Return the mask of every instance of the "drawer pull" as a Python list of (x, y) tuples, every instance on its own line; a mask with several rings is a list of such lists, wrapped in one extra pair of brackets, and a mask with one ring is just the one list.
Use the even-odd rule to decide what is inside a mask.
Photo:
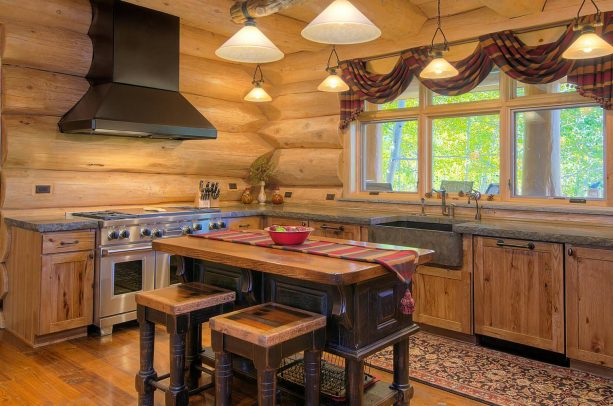
[(535, 244), (531, 242), (521, 245), (523, 244), (508, 244), (503, 241), (505, 240), (497, 240), (496, 245), (500, 247), (505, 247), (516, 248), (534, 250), (535, 248)]
[(238, 227), (241, 228), (246, 228), (250, 226), (250, 224), (239, 224)]
[(342, 232), (345, 230), (345, 227), (341, 225), (341, 226), (336, 227), (330, 226), (324, 224), (319, 227), (323, 230), (328, 230)]
[(73, 241), (60, 241), (60, 245), (63, 246), (68, 246), (75, 245), (79, 244), (80, 241), (79, 240), (75, 240)]
[(572, 257), (574, 254), (574, 250), (572, 248), (568, 248), (567, 252), (568, 256)]

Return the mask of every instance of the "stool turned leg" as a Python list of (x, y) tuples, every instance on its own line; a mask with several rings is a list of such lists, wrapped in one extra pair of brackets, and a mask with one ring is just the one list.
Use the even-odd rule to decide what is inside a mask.
[(226, 406), (230, 405), (232, 384), (232, 357), (230, 353), (226, 352), (219, 352), (215, 351), (215, 392), (216, 406)]
[(185, 356), (186, 346), (185, 348), (187, 330), (183, 324), (184, 320), (174, 320), (174, 326), (170, 326), (170, 379), (168, 391), (166, 394), (166, 405), (175, 406), (180, 406), (187, 405), (189, 398), (187, 386), (185, 384)]
[(138, 305), (137, 316), (139, 324), (140, 334), (139, 342), (140, 348), (140, 369), (138, 374), (136, 375), (135, 384), (138, 395), (138, 406), (153, 406), (154, 402), (154, 393), (155, 389), (152, 385), (148, 384), (148, 380), (156, 378), (157, 374), (153, 367), (154, 350), (155, 324), (145, 319), (145, 309)]
[(304, 352), (304, 369), (305, 401), (307, 406), (318, 406), (320, 398), (320, 391), (321, 361), (322, 351), (318, 350), (308, 350)]
[(201, 372), (197, 367), (201, 365), (200, 357), (199, 353), (201, 349), (201, 323), (196, 323), (190, 327), (187, 335), (186, 352), (185, 362), (186, 364), (186, 379), (187, 385), (190, 390), (198, 387), (201, 374)]
[(257, 371), (258, 399), (258, 406), (276, 406), (276, 379), (277, 369), (264, 369)]

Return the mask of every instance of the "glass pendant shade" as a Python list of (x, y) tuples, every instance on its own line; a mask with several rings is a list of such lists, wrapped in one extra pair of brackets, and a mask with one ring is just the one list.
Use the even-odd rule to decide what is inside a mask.
[(595, 33), (593, 27), (588, 28), (583, 30), (581, 35), (570, 46), (562, 55), (563, 58), (568, 59), (587, 59), (601, 57), (609, 55), (613, 53), (613, 47), (606, 41)]
[(340, 76), (338, 76), (334, 70), (331, 70), (329, 76), (316, 88), (320, 91), (329, 92), (342, 92), (347, 91), (351, 88), (344, 82)]
[(254, 102), (268, 102), (272, 101), (272, 97), (263, 89), (259, 83), (256, 83), (254, 87), (244, 98), (245, 101)]
[(381, 36), (381, 30), (376, 26), (354, 6), (347, 0), (335, 0), (321, 13), (302, 30), (302, 36), (307, 39), (316, 42), (330, 44), (356, 44), (371, 41)]
[(428, 79), (443, 79), (453, 77), (459, 74), (458, 70), (454, 67), (440, 55), (437, 55), (421, 72), (419, 75), (421, 78)]
[(214, 52), (218, 57), (235, 62), (250, 63), (267, 63), (277, 61), (284, 57), (283, 52), (278, 49), (253, 23), (248, 23), (229, 39), (219, 48)]

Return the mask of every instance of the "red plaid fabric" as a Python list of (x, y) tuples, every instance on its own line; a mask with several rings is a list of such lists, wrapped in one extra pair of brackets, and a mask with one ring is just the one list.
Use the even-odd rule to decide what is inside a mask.
[[(476, 50), (465, 59), (453, 63), (460, 74), (452, 78), (439, 80), (421, 80), (423, 85), (437, 93), (452, 96), (469, 92), (485, 79), (495, 64), (510, 77), (524, 83), (533, 84), (544, 84), (553, 82), (567, 76), (570, 83), (575, 84), (580, 94), (595, 100), (606, 109), (612, 109), (613, 91), (613, 56), (576, 61), (566, 60), (561, 55), (580, 34), (569, 25), (564, 34), (555, 42), (534, 46), (527, 46), (511, 30), (481, 36)], [(403, 51), (396, 65), (390, 73), (384, 75), (368, 73), (364, 59), (359, 59), (340, 62), (341, 77), (350, 86), (350, 91), (342, 93), (340, 99), (340, 128), (345, 129), (363, 111), (365, 101), (378, 104), (393, 101), (407, 88), (414, 76), (418, 76), (430, 60), (427, 46)], [(609, 43), (613, 42), (613, 12), (602, 13), (604, 26), (596, 29)], [(596, 15), (582, 17), (580, 23), (588, 23), (595, 20)]]
[[(192, 235), (192, 237), (202, 238), (284, 250), (356, 261), (375, 263), (379, 264), (389, 271), (393, 273), (403, 282), (408, 285), (411, 281), (416, 268), (417, 251), (411, 250), (389, 250), (364, 247), (359, 245), (343, 244), (328, 241), (308, 240), (301, 245), (289, 246), (281, 246), (274, 243), (268, 234), (245, 231), (226, 230), (207, 234)], [(401, 311), (405, 314), (411, 314), (414, 309), (414, 302), (408, 287), (401, 301)]]

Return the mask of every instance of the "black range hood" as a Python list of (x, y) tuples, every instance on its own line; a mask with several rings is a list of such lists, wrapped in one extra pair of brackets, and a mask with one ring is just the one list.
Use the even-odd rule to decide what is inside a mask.
[(177, 17), (117, 0), (91, 0), (93, 15), (92, 23), (88, 33), (93, 43), (93, 61), (87, 76), (91, 87), (77, 104), (59, 120), (60, 132), (177, 139), (204, 139), (217, 137), (217, 131), (207, 119), (179, 93), (179, 45), (180, 23)]

